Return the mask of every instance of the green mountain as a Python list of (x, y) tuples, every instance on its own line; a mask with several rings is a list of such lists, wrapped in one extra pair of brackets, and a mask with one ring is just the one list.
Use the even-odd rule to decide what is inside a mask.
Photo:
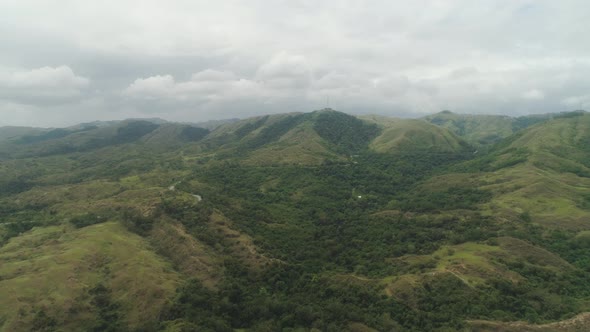
[(371, 140), (377, 136), (380, 130), (376, 125), (362, 121), (352, 116), (330, 110), (323, 110), (310, 113), (295, 113), (258, 117), (220, 126), (209, 135), (202, 143), (209, 149), (214, 148), (216, 155), (226, 159), (232, 159), (246, 165), (284, 165), (288, 164), (315, 165), (320, 164), (328, 160), (345, 160), (353, 153), (366, 149)]
[(464, 141), (455, 134), (444, 128), (430, 124), (421, 120), (409, 119), (398, 119), (375, 116), (366, 116), (362, 119), (375, 123), (382, 128), (381, 134), (372, 141), (370, 145), (371, 149), (380, 153), (404, 153), (420, 151), (426, 153), (468, 153), (473, 149)]
[[(328, 109), (309, 113), (287, 113), (226, 122), (209, 128), (161, 121), (132, 120), (96, 123), (58, 129), (0, 128), (0, 309), (0, 331), (436, 331), (583, 331), (590, 311), (590, 223), (590, 114), (576, 113), (546, 116), (545, 120), (515, 129), (515, 119), (497, 117), (493, 125), (476, 116), (465, 122), (466, 132), (456, 132), (456, 114), (442, 113), (434, 116), (455, 119), (440, 123), (373, 116), (356, 117)], [(513, 130), (483, 143), (476, 142), (504, 124)]]
[(55, 155), (89, 151), (111, 146), (119, 146), (129, 143), (140, 142), (147, 147), (154, 148), (167, 148), (171, 145), (175, 145), (202, 139), (209, 133), (208, 129), (181, 124), (164, 123), (152, 120), (129, 120), (87, 124), (66, 128), (49, 129), (33, 131), (27, 128), (26, 134), (15, 135), (15, 128), (0, 128), (0, 157), (7, 158), (16, 158)]
[(10, 139), (15, 137), (19, 137), (27, 135), (39, 135), (44, 132), (50, 130), (46, 129), (29, 127), (7, 126), (5, 127), (0, 127), (0, 140), (5, 140)]
[(458, 114), (448, 111), (444, 111), (424, 117), (423, 119), (431, 123), (448, 129), (475, 146), (481, 147), (496, 143), (505, 138), (519, 131), (532, 125), (552, 118), (555, 114), (532, 115), (516, 117), (512, 117), (499, 115), (482, 115)]
[[(488, 206), (491, 212), (497, 215), (516, 213), (534, 216), (535, 220), (547, 226), (562, 228), (583, 229), (587, 227), (587, 211), (590, 194), (590, 161), (589, 157), (590, 127), (590, 114), (574, 113), (568, 116), (562, 116), (532, 127), (513, 136), (501, 143), (487, 156), (483, 156), (472, 163), (482, 182), (482, 187), (494, 191), (494, 198)], [(505, 188), (512, 188), (508, 192)]]

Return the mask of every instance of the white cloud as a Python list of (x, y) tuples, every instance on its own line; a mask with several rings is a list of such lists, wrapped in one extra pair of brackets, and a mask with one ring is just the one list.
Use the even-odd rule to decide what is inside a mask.
[(571, 108), (581, 109), (588, 108), (590, 107), (590, 94), (585, 94), (587, 95), (571, 96), (563, 99), (561, 102), (564, 105)]
[(13, 70), (6, 69), (0, 72), (0, 98), (26, 104), (34, 104), (47, 102), (52, 103), (68, 102), (81, 96), (83, 90), (87, 88), (90, 83), (89, 79), (75, 74), (69, 66), (60, 66), (58, 67), (44, 67), (36, 69), (26, 70)]
[(533, 89), (527, 91), (522, 94), (522, 98), (528, 100), (542, 100), (545, 98), (545, 94), (541, 91), (537, 89)]
[(221, 99), (228, 100), (244, 97), (256, 98), (262, 96), (261, 89), (258, 83), (250, 80), (236, 77), (233, 73), (208, 69), (192, 75), (190, 80), (177, 82), (173, 76), (169, 75), (159, 75), (146, 78), (137, 79), (123, 91), (123, 96), (133, 99), (148, 100), (159, 100), (165, 102), (173, 101), (184, 102), (213, 102)]
[(277, 54), (269, 61), (261, 65), (258, 70), (256, 76), (257, 80), (262, 81), (268, 88), (285, 89), (304, 89), (308, 87), (312, 79), (312, 71), (308, 62), (305, 56), (296, 54), (290, 54), (284, 51)]
[(132, 98), (155, 100), (153, 99), (204, 102), (210, 102), (229, 101), (237, 99), (258, 99), (262, 102), (266, 102), (270, 99), (277, 99), (291, 97), (307, 91), (312, 81), (312, 72), (303, 56), (289, 54), (285, 52), (280, 52), (265, 63), (261, 64), (252, 77), (239, 76), (233, 72), (225, 70), (208, 69), (192, 74), (189, 80), (183, 81), (178, 81), (171, 75), (167, 74), (137, 79), (122, 92), (124, 96)]
[(124, 90), (123, 94), (132, 97), (149, 99), (164, 98), (174, 98), (177, 88), (174, 78), (170, 75), (159, 75), (151, 77), (136, 79), (131, 85)]
[(60, 66), (58, 67), (45, 67), (24, 71), (13, 71), (0, 76), (0, 86), (7, 88), (81, 88), (87, 86), (89, 83), (89, 79), (75, 75), (71, 68), (67, 66)]
[(223, 81), (234, 80), (237, 78), (233, 72), (225, 71), (221, 71), (210, 69), (208, 69), (203, 71), (196, 73), (191, 76), (191, 80), (196, 81), (210, 81), (208, 82)]

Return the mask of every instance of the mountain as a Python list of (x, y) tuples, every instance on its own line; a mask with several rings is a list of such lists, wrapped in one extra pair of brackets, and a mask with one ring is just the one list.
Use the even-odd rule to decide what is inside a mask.
[(39, 134), (47, 130), (46, 129), (40, 128), (27, 127), (9, 126), (0, 127), (0, 140), (5, 140), (10, 139), (14, 137), (19, 137), (19, 136)]
[(157, 123), (146, 120), (125, 120), (123, 121), (105, 122), (98, 124), (85, 124), (67, 128), (45, 129), (36, 129), (33, 133), (30, 129), (24, 134), (18, 135), (10, 134), (15, 131), (0, 127), (0, 158), (12, 158), (48, 155), (56, 155), (94, 150), (110, 146), (114, 146), (141, 141), (146, 147), (155, 148), (166, 148), (171, 145), (200, 140), (208, 134), (209, 130), (189, 125), (168, 123)]
[(379, 130), (376, 125), (367, 123), (352, 116), (330, 110), (323, 110), (310, 113), (294, 113), (259, 117), (245, 120), (221, 126), (215, 130), (203, 141), (209, 148), (214, 147), (221, 151), (222, 155), (233, 156), (248, 165), (289, 164), (317, 165), (329, 160), (345, 160), (351, 154), (366, 148), (370, 142), (377, 134)]
[(436, 126), (420, 120), (410, 119), (396, 119), (374, 116), (367, 116), (361, 118), (378, 124), (382, 129), (381, 134), (372, 141), (370, 147), (375, 151), (381, 153), (402, 153), (410, 151), (419, 151), (433, 153), (467, 153), (472, 149), (467, 143), (447, 129)]
[[(479, 178), (486, 178), (483, 187), (495, 192), (494, 198), (490, 204), (490, 209), (499, 215), (504, 210), (532, 216), (540, 223), (559, 228), (583, 229), (587, 227), (588, 214), (587, 210), (590, 191), (590, 143), (590, 114), (576, 113), (566, 116), (557, 117), (552, 120), (533, 126), (502, 142), (489, 156), (481, 158), (475, 163), (478, 171), (487, 171)], [(505, 188), (512, 188), (509, 192)]]
[(499, 115), (483, 115), (457, 114), (450, 111), (442, 111), (442, 112), (424, 117), (424, 120), (434, 124), (448, 129), (475, 146), (481, 147), (496, 143), (520, 130), (539, 122), (552, 118), (555, 114), (532, 115), (516, 117), (512, 117)]
[(203, 141), (211, 147), (215, 147), (228, 154), (239, 157), (244, 162), (251, 165), (272, 164), (321, 164), (327, 160), (336, 161), (344, 161), (352, 155), (367, 149), (380, 153), (393, 154), (421, 151), (422, 153), (433, 152), (456, 154), (466, 153), (473, 150), (468, 144), (446, 129), (435, 126), (419, 120), (409, 120), (370, 116), (357, 118), (346, 114), (327, 109), (310, 113), (296, 113), (266, 116), (248, 119), (221, 126)]
[[(438, 331), (542, 330), (569, 331), (584, 325), (590, 308), (590, 261), (586, 256), (590, 243), (590, 115), (582, 113), (556, 114), (514, 130), (514, 120), (498, 117), (492, 126), (474, 115), (466, 132), (425, 121), (368, 116), (356, 117), (329, 109), (314, 112), (271, 115), (227, 122), (209, 129), (187, 124), (131, 120), (48, 129), (0, 127), (0, 309), (0, 331), (38, 330), (239, 331)], [(511, 130), (483, 147), (473, 140), (510, 121)], [(456, 120), (455, 114), (437, 114)]]
[(240, 121), (240, 119), (236, 118), (230, 118), (232, 119), (218, 120), (210, 120), (205, 122), (201, 122), (192, 124), (190, 124), (196, 127), (204, 128), (209, 130), (213, 130), (222, 125), (226, 124)]
[(310, 114), (292, 113), (252, 118), (220, 126), (207, 137), (204, 142), (210, 148), (214, 147), (220, 151), (223, 158), (231, 156), (244, 163), (252, 165), (263, 164), (283, 164), (292, 163), (315, 164), (323, 162), (325, 156), (337, 157), (313, 128), (314, 125)]

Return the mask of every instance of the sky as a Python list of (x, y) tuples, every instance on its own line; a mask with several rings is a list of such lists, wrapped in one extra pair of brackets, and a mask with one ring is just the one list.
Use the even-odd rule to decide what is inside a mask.
[(172, 121), (197, 122), (215, 119), (240, 118), (264, 114), (311, 111), (327, 107), (353, 114), (376, 114), (406, 117), (416, 117), (445, 110), (461, 113), (518, 115), (590, 109), (590, 43), (587, 35), (590, 31), (590, 2), (583, 0), (417, 0), (413, 1), (343, 0), (178, 0), (156, 1), (0, 0), (0, 125), (65, 126), (87, 121), (158, 117)]

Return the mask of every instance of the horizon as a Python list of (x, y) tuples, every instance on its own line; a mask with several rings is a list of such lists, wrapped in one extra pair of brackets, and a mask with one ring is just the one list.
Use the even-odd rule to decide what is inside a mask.
[(276, 115), (294, 113), (305, 114), (320, 111), (333, 111), (343, 113), (357, 117), (364, 116), (377, 116), (395, 119), (420, 119), (443, 113), (449, 113), (464, 116), (494, 116), (514, 118), (530, 116), (540, 116), (554, 114), (563, 114), (579, 112), (588, 113), (586, 110), (578, 109), (567, 111), (536, 113), (514, 116), (502, 114), (461, 113), (450, 110), (442, 110), (437, 112), (426, 114), (421, 114), (413, 116), (396, 116), (374, 113), (351, 113), (342, 111), (327, 107), (329, 108), (318, 109), (310, 111), (301, 111), (278, 113), (274, 113), (262, 114), (239, 118), (240, 117), (226, 118), (215, 118), (204, 121), (175, 121), (160, 117), (135, 117), (116, 119), (94, 120), (73, 123), (62, 126), (37, 126), (15, 125), (5, 125), (0, 122), (0, 128), (15, 128), (20, 127), (25, 128), (56, 129), (74, 127), (78, 125), (91, 124), (97, 122), (107, 122), (138, 121), (148, 121), (153, 120), (164, 121), (165, 123), (194, 125), (207, 124), (212, 122), (241, 121), (253, 118)]

